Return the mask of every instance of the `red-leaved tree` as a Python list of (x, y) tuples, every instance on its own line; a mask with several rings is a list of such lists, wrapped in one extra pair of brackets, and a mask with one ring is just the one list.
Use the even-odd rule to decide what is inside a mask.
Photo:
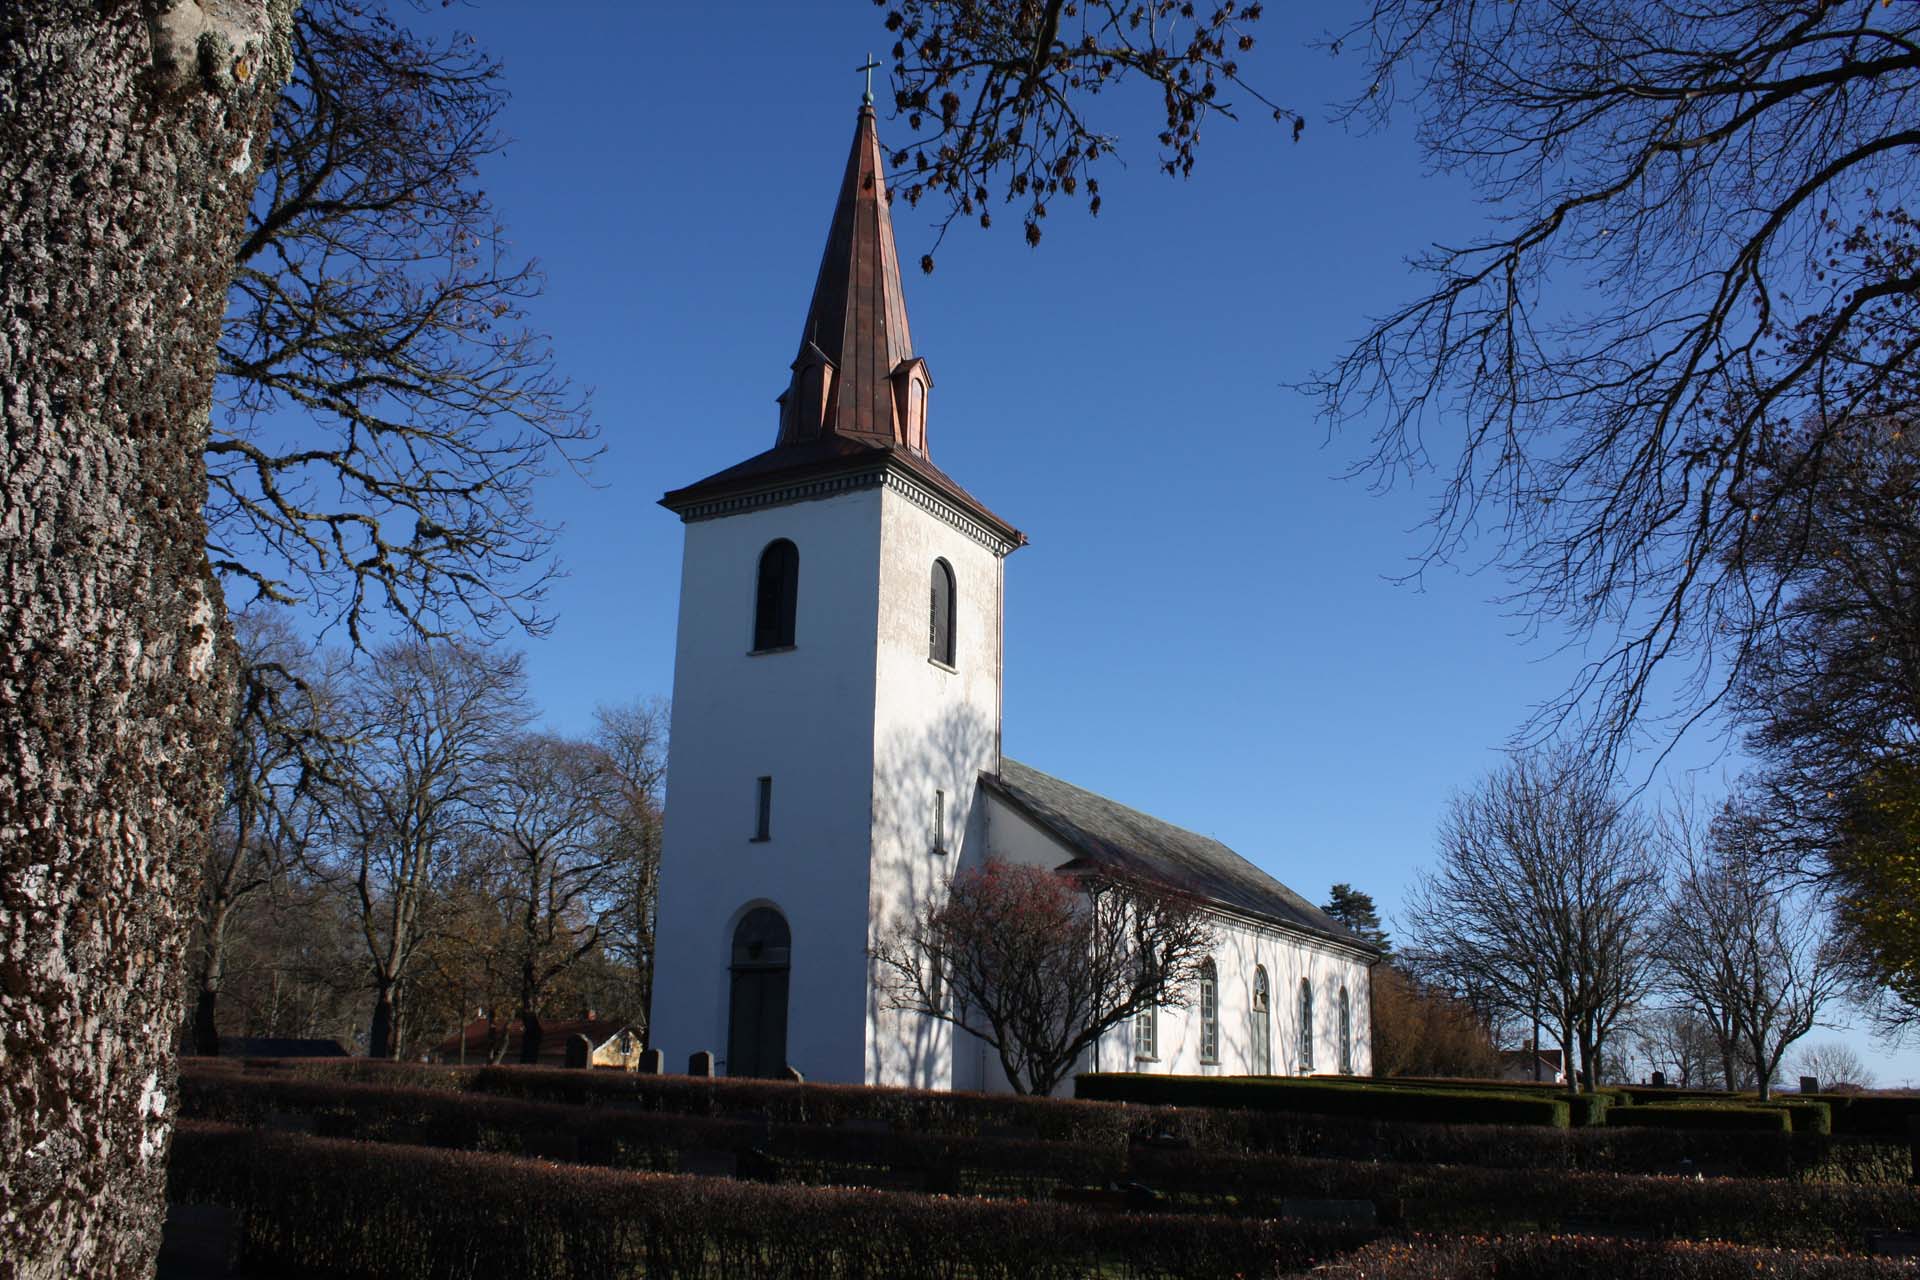
[(931, 1015), (974, 1035), (994, 1049), (1013, 1089), (1024, 1094), (1049, 1095), (1100, 1036), (1151, 1006), (1182, 1007), (1216, 939), (1208, 914), (1194, 897), (1143, 881), (1096, 875), (1067, 876), (1048, 869), (993, 860), (955, 874), (947, 895), (896, 921), (871, 953), (888, 979), (888, 1007)]

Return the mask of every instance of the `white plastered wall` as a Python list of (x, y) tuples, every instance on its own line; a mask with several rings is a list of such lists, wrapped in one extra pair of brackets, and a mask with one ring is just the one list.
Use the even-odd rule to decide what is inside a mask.
[[(812, 1080), (858, 1082), (865, 1078), (868, 874), (873, 775), (876, 630), (883, 492), (875, 488), (689, 523), (685, 532), (661, 876), (652, 1044), (664, 1050), (668, 1070), (684, 1070), (688, 1054), (706, 1048), (722, 1059), (726, 1052), (732, 929), (748, 908), (765, 902), (784, 913), (792, 933), (786, 1060)], [(800, 553), (794, 648), (784, 652), (751, 655), (758, 563), (764, 547), (777, 538), (791, 539)], [(773, 777), (771, 840), (753, 842), (757, 778)]]
[[(1161, 1008), (1156, 1012), (1157, 1054), (1151, 1061), (1136, 1058), (1132, 1023), (1113, 1028), (1078, 1066), (1077, 1070), (1140, 1071), (1161, 1074), (1246, 1075), (1254, 1068), (1254, 1018), (1252, 1000), (1255, 966), (1265, 966), (1270, 989), (1271, 1071), (1279, 1075), (1304, 1075), (1300, 1049), (1300, 981), (1309, 977), (1315, 994), (1312, 1074), (1336, 1073), (1341, 1068), (1338, 993), (1344, 985), (1349, 997), (1352, 1070), (1361, 1076), (1371, 1072), (1370, 969), (1363, 954), (1241, 915), (1216, 916), (1217, 945), (1214, 952), (1219, 1004), (1219, 1053), (1214, 1061), (1202, 1060), (1198, 992), (1189, 990), (1186, 1008)], [(989, 850), (1005, 861), (1055, 868), (1076, 855), (1050, 833), (1000, 798), (987, 792), (985, 807)], [(991, 1051), (984, 1052), (974, 1038), (965, 1036), (955, 1058), (963, 1073), (970, 1070), (978, 1083), (961, 1086), (1003, 1090), (1007, 1083)], [(1070, 1080), (1058, 1092), (1071, 1095)]]
[[(956, 867), (978, 859), (985, 826), (975, 809), (978, 777), (997, 767), (1001, 686), (1002, 557), (896, 487), (887, 488), (881, 502), (879, 617), (873, 743), (872, 868), (867, 902), (874, 942), (906, 915), (943, 896)], [(874, 1084), (954, 1088), (954, 1031), (940, 1020), (888, 1007), (888, 975), (876, 966), (868, 984), (866, 1079)], [(929, 623), (935, 560), (945, 560), (954, 574), (954, 660), (950, 668), (931, 659)], [(944, 792), (944, 826), (937, 848), (933, 823), (936, 791)]]

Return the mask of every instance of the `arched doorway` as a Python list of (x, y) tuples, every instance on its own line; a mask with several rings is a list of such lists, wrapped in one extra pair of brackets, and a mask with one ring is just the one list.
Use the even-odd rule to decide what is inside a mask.
[(780, 1075), (786, 1067), (786, 1037), (791, 938), (788, 924), (776, 908), (761, 906), (748, 911), (735, 929), (731, 952), (731, 985), (727, 1063), (728, 1075), (770, 1078)]

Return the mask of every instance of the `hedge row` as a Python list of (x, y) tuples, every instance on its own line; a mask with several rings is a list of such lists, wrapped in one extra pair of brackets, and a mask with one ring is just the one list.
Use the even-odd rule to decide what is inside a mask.
[(1159, 1105), (1202, 1106), (1363, 1117), (1384, 1120), (1450, 1124), (1536, 1125), (1563, 1129), (1569, 1126), (1569, 1107), (1565, 1098), (1459, 1089), (1397, 1087), (1308, 1078), (1179, 1076), (1132, 1073), (1085, 1073), (1075, 1078), (1075, 1098)]
[(1771, 1133), (1789, 1133), (1793, 1131), (1792, 1117), (1785, 1108), (1771, 1107), (1675, 1103), (1641, 1105), (1623, 1109), (1609, 1119), (1609, 1125)]
[[(189, 1059), (181, 1080), (190, 1115), (212, 1105), (197, 1101), (226, 1082), (377, 1082), (390, 1087), (425, 1085), (447, 1097), (484, 1082), (504, 1102), (567, 1099), (587, 1116), (677, 1115), (752, 1122), (883, 1127), (891, 1133), (1063, 1141), (1107, 1150), (1146, 1142), (1201, 1150), (1505, 1168), (1582, 1169), (1640, 1173), (1691, 1172), (1754, 1177), (1788, 1177), (1812, 1172), (1849, 1181), (1903, 1181), (1908, 1175), (1907, 1149), (1867, 1148), (1803, 1135), (1647, 1129), (1560, 1130), (1542, 1126), (1438, 1125), (1321, 1115), (1208, 1108), (1167, 1108), (849, 1087), (523, 1068), (464, 1071), (361, 1061), (325, 1069), (253, 1070)], [(679, 1146), (719, 1145), (689, 1132)]]
[(1125, 1170), (1126, 1147), (1119, 1142), (1102, 1145), (969, 1136), (880, 1132), (858, 1127), (774, 1124), (768, 1120), (590, 1108), (577, 1105), (338, 1081), (234, 1077), (186, 1071), (181, 1078), (182, 1114), (192, 1119), (315, 1133), (319, 1136), (550, 1157), (627, 1169), (677, 1171), (686, 1152), (735, 1157), (743, 1171), (776, 1168), (785, 1176), (848, 1182), (848, 1167), (880, 1168), (959, 1190), (959, 1170), (1038, 1188), (1115, 1179)]
[(1775, 1180), (1655, 1178), (1534, 1168), (1506, 1170), (1244, 1154), (1180, 1145), (1103, 1145), (880, 1132), (859, 1128), (779, 1125), (729, 1118), (618, 1111), (423, 1090), (310, 1080), (213, 1077), (191, 1071), (183, 1077), (183, 1111), (189, 1118), (307, 1129), (324, 1136), (534, 1155), (630, 1169), (679, 1170), (686, 1151), (731, 1155), (743, 1177), (842, 1184), (907, 1184), (922, 1189), (1045, 1196), (1063, 1186), (1138, 1183), (1175, 1197), (1165, 1207), (1276, 1213), (1297, 1196), (1369, 1200), (1408, 1225), (1466, 1229), (1520, 1222), (1543, 1228), (1575, 1225), (1580, 1214), (1686, 1235), (1716, 1234), (1761, 1244), (1859, 1244), (1870, 1227), (1920, 1225), (1920, 1195), (1906, 1188), (1810, 1187)]
[(1910, 1140), (1920, 1144), (1920, 1095), (1893, 1095), (1815, 1094), (1806, 1097), (1827, 1103), (1832, 1111), (1834, 1132)]
[(1502, 1280), (1747, 1280), (1768, 1276), (1793, 1277), (1797, 1280), (1914, 1280), (1920, 1269), (1914, 1262), (1887, 1258), (1835, 1257), (1803, 1252), (1712, 1243), (1666, 1242), (1572, 1236), (1522, 1235), (1491, 1239), (1420, 1238), (1377, 1242), (1317, 1271), (1315, 1280), (1459, 1280), (1463, 1277), (1498, 1277)]
[(366, 1144), (185, 1122), (175, 1138), (168, 1197), (176, 1203), (224, 1205), (240, 1211), (240, 1264), (271, 1274), (345, 1274), (376, 1280), (597, 1280), (643, 1273), (651, 1280), (689, 1280), (744, 1275), (832, 1280), (905, 1276), (1048, 1277), (1154, 1277), (1277, 1276), (1310, 1268), (1378, 1236), (1372, 1229), (1268, 1220), (1099, 1213), (1063, 1205), (759, 1184), (554, 1165), (490, 1155)]
[(1920, 1192), (1903, 1186), (1808, 1185), (1765, 1179), (1714, 1179), (1540, 1170), (1499, 1170), (1330, 1160), (1135, 1150), (1126, 1175), (1134, 1181), (1177, 1196), (1229, 1188), (1251, 1208), (1271, 1211), (1285, 1198), (1306, 1197), (1373, 1201), (1389, 1224), (1425, 1230), (1570, 1230), (1599, 1224), (1663, 1236), (1730, 1239), (1750, 1244), (1860, 1250), (1876, 1229), (1920, 1230)]

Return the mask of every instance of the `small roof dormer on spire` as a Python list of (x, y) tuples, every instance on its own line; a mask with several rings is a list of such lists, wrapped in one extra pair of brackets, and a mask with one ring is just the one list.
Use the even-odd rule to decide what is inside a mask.
[[(914, 355), (886, 190), (882, 156), (870, 94), (859, 110), (852, 147), (844, 173), (787, 393), (782, 399), (779, 444), (794, 444), (830, 434), (878, 444), (897, 444), (924, 453), (926, 394), (932, 384), (924, 363)], [(859, 70), (871, 73), (873, 61)]]

